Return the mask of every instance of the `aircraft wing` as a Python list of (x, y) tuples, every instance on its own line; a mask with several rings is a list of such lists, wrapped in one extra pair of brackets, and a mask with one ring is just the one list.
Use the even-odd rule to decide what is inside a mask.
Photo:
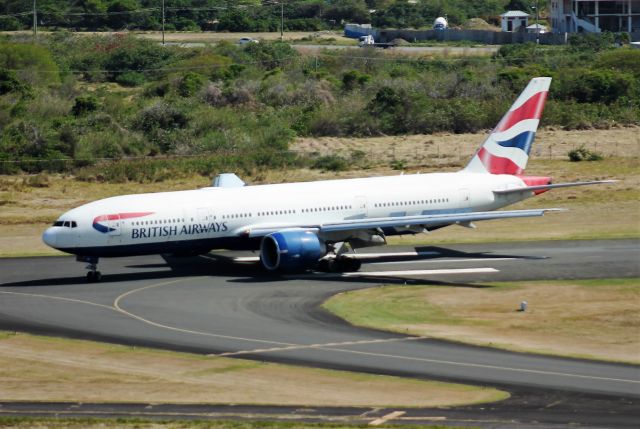
[(239, 235), (244, 235), (250, 237), (261, 237), (285, 229), (296, 228), (313, 229), (319, 232), (353, 231), (380, 228), (403, 227), (422, 225), (426, 227), (447, 224), (463, 224), (476, 221), (511, 218), (516, 218), (542, 216), (547, 212), (556, 211), (563, 211), (563, 209), (551, 208), (543, 209), (475, 212), (392, 217), (352, 219), (315, 224), (308, 224), (296, 223), (272, 225), (260, 225), (245, 227), (238, 231)]
[(503, 195), (524, 192), (529, 192), (542, 191), (557, 188), (571, 187), (578, 186), (584, 186), (598, 184), (605, 184), (616, 183), (616, 180), (603, 180), (599, 181), (576, 182), (553, 184), (530, 186), (509, 189), (503, 190), (494, 190), (493, 193)]

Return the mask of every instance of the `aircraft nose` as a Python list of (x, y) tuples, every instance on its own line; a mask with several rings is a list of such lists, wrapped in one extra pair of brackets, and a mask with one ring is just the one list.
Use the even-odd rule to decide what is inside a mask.
[(55, 229), (53, 227), (49, 227), (43, 234), (42, 239), (44, 243), (51, 247), (55, 248), (56, 244), (56, 237), (57, 233)]

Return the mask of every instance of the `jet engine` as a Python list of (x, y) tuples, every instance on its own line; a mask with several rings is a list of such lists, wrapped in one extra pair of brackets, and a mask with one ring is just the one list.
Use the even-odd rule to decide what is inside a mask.
[(326, 246), (322, 243), (317, 235), (313, 231), (302, 229), (288, 229), (269, 234), (263, 237), (260, 247), (260, 259), (264, 267), (270, 271), (302, 271), (315, 268), (320, 258), (326, 254)]

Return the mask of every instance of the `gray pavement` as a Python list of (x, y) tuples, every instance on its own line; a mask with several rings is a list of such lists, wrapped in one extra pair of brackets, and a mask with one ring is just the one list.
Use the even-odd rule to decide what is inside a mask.
[[(484, 281), (626, 277), (640, 277), (640, 240), (613, 240), (484, 244), (413, 248), (384, 247), (374, 249), (387, 255), (363, 255), (363, 272), (355, 277), (319, 273), (281, 277), (265, 276), (254, 262), (233, 262), (238, 253), (229, 252), (197, 258), (173, 258), (156, 256), (102, 260), (103, 283), (85, 284), (83, 267), (70, 257), (0, 259), (0, 328), (78, 337), (196, 352), (341, 369), (497, 386), (512, 391), (538, 395), (564, 392), (568, 395), (594, 395), (607, 398), (629, 398), (635, 404), (640, 394), (640, 367), (636, 366), (508, 352), (423, 338), (418, 338), (353, 327), (320, 309), (320, 302), (337, 293), (382, 284), (445, 284), (461, 287), (481, 287)], [(419, 256), (408, 262), (403, 254), (415, 250)]]

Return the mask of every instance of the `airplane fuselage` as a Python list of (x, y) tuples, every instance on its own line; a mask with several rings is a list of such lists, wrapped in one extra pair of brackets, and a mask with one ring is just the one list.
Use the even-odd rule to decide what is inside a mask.
[[(293, 223), (304, 226), (346, 220), (495, 210), (534, 194), (498, 196), (492, 191), (526, 186), (521, 178), (510, 175), (492, 175), (458, 172), (408, 175), (236, 187), (209, 187), (196, 190), (119, 196), (96, 201), (66, 212), (43, 236), (46, 243), (65, 252), (87, 256), (103, 257), (166, 253), (200, 253), (217, 248), (240, 249), (258, 249), (261, 240), (249, 237), (248, 228), (275, 228)], [(352, 231), (330, 233), (321, 239), (336, 242), (353, 237)], [(389, 234), (417, 231), (410, 229), (395, 228), (384, 232)]]

